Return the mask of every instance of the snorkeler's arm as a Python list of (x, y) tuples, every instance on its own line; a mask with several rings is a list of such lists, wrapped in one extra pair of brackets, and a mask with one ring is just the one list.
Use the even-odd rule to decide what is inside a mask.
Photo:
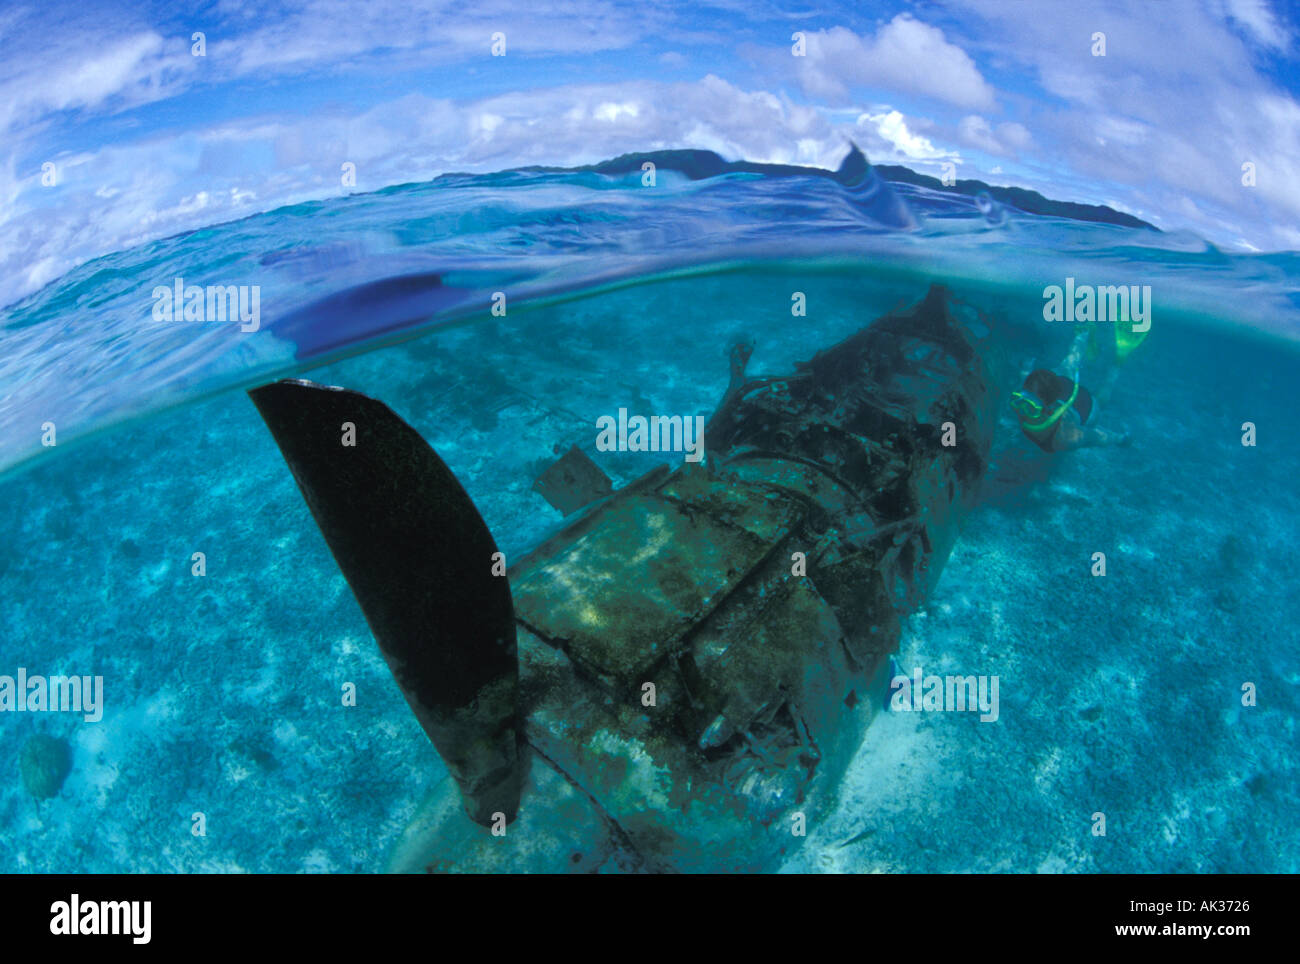
[(1083, 448), (1118, 445), (1127, 446), (1131, 444), (1131, 437), (1127, 434), (1117, 433), (1095, 428), (1085, 428), (1072, 421), (1064, 421), (1052, 438), (1052, 451), (1068, 451)]

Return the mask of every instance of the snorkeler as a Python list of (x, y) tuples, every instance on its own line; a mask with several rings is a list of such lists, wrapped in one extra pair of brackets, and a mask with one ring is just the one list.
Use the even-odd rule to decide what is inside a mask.
[[(1079, 381), (1078, 373), (1088, 333), (1080, 330), (1060, 368), (1074, 373), (1072, 378), (1041, 368), (1035, 369), (1026, 377), (1021, 390), (1012, 393), (1011, 404), (1025, 435), (1046, 452), (1059, 452), (1085, 447), (1115, 444), (1125, 445), (1130, 443), (1129, 436), (1086, 426), (1094, 407), (1092, 394)], [(1113, 381), (1113, 374), (1107, 383), (1107, 389)]]

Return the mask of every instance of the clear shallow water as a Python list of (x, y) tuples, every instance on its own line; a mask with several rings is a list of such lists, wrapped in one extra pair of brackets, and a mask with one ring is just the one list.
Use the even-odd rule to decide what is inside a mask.
[[(560, 520), (529, 485), (555, 447), (581, 443), (620, 484), (651, 468), (659, 455), (594, 453), (595, 418), (618, 410), (708, 414), (727, 385), (726, 349), (739, 333), (756, 339), (750, 372), (784, 370), (941, 279), (989, 315), (1013, 367), (1060, 359), (1071, 332), (1041, 322), (1042, 287), (1067, 277), (1154, 286), (1153, 334), (1124, 370), (1097, 424), (1131, 433), (1135, 446), (1044, 458), (1004, 419), (995, 476), (927, 607), (909, 622), (899, 662), (937, 672), (1000, 674), (1003, 712), (995, 725), (960, 714), (885, 714), (875, 722), (847, 780), (839, 807), (789, 863), (792, 870), (1296, 870), (1295, 727), (1300, 687), (1293, 578), (1299, 560), (1293, 431), (1300, 367), (1292, 347), (1294, 255), (1232, 259), (1187, 238), (999, 213), (899, 189), (918, 227), (892, 225), (873, 188), (814, 178), (693, 181), (660, 171), (661, 193), (595, 175), (526, 174), (438, 182), (263, 215), (104, 259), (5, 312), (5, 462), (34, 457), (0, 484), (0, 617), (5, 667), (104, 675), (105, 719), (92, 725), (68, 714), (8, 714), (1, 720), (10, 779), (0, 782), (0, 850), (5, 870), (375, 870), (441, 764), (410, 714), (263, 424), (239, 387), (333, 358), (310, 377), (382, 397), (430, 441), (466, 485), (508, 555), (530, 547)], [(141, 324), (158, 273), (205, 281), (270, 283), (260, 330)], [(69, 739), (73, 765), (58, 797), (36, 803), (17, 774), (20, 749), (36, 731)], [(434, 270), (459, 294), (430, 323), (407, 289), (357, 288), (382, 278)], [(332, 332), (311, 331), (301, 306), (346, 291)], [(19, 436), (55, 408), (61, 446), (36, 451)], [(505, 318), (481, 318), (490, 291), (518, 286)], [(429, 336), (349, 358), (350, 351), (422, 326)], [(755, 258), (784, 237), (807, 239), (811, 262), (793, 240), (781, 258)], [(1089, 576), (1091, 552), (1107, 552), (1109, 576)], [(1257, 422), (1261, 444), (1241, 447), (1240, 424)], [(808, 295), (808, 317), (790, 317), (791, 291)], [(1258, 685), (1259, 707), (1240, 706), (1242, 681)], [(208, 837), (190, 836), (192, 812), (208, 814)], [(1108, 837), (1091, 837), (1090, 816), (1107, 812)], [(207, 553), (207, 577), (190, 576), (193, 551)], [(357, 683), (358, 706), (340, 706), (342, 683)]]

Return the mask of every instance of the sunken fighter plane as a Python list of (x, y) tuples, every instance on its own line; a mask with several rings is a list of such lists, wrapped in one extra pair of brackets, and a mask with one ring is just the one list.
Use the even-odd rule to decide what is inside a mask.
[[(449, 769), (419, 807), (391, 855), (388, 869), (401, 872), (772, 871), (834, 803), (839, 784), (885, 696), (902, 620), (933, 590), (988, 464), (1002, 385), (990, 357), (988, 327), (939, 284), (914, 306), (885, 315), (782, 376), (747, 377), (748, 345), (732, 349), (730, 386), (706, 428), (704, 462), (656, 468), (616, 491), (582, 453), (571, 450), (544, 480), (557, 507), (596, 496), (559, 531), (506, 569), (488, 528), (462, 486), (427, 443), (383, 403), (353, 391), (296, 380), (274, 382), (251, 392), (412, 710)], [(356, 447), (340, 446), (340, 425), (355, 424)]]

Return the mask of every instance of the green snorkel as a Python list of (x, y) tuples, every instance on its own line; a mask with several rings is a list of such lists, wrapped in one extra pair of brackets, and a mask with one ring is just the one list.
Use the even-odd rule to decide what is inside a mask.
[(1073, 404), (1078, 396), (1080, 385), (1076, 374), (1073, 384), (1073, 389), (1069, 397), (1058, 405), (1050, 414), (1046, 414), (1045, 406), (1024, 391), (1015, 391), (1012, 395), (1012, 404), (1021, 422), (1022, 428), (1031, 435), (1040, 436), (1047, 436)]

